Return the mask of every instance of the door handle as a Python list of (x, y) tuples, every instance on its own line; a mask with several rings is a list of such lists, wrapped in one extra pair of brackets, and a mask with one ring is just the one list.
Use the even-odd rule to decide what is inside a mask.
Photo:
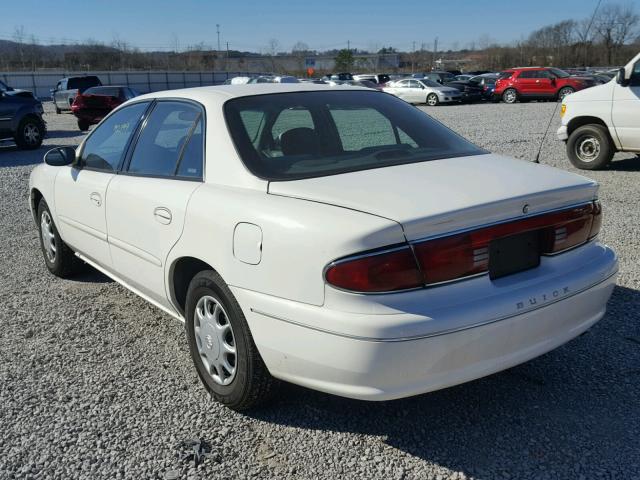
[(100, 194), (97, 192), (92, 192), (89, 197), (90, 197), (90, 199), (97, 207), (101, 206), (102, 200)]
[(172, 215), (170, 210), (164, 207), (158, 207), (154, 209), (154, 216), (157, 221), (162, 224), (167, 225), (171, 223), (172, 219)]

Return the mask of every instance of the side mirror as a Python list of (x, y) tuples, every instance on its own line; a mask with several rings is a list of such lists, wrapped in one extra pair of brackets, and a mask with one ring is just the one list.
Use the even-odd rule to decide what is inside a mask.
[(624, 67), (620, 67), (622, 68), (619, 68), (616, 74), (616, 82), (621, 85), (623, 86), (627, 86), (628, 84), (628, 80), (626, 77), (626, 71)]
[(49, 150), (44, 156), (44, 160), (47, 165), (54, 166), (66, 166), (72, 164), (75, 160), (75, 148), (67, 146), (68, 147), (59, 147)]

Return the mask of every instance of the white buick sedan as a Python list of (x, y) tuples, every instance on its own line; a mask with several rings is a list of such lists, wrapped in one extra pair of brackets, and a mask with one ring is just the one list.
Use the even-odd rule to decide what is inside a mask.
[(128, 101), (105, 118), (75, 150), (65, 147), (49, 151), (30, 177), (30, 205), (40, 233), (45, 266), (56, 276), (70, 276), (81, 262), (88, 263), (185, 324), (188, 343), (200, 379), (215, 399), (234, 409), (247, 409), (269, 396), (279, 379), (348, 398), (386, 400), (424, 393), (492, 374), (548, 352), (584, 332), (602, 317), (616, 280), (617, 262), (614, 252), (597, 240), (602, 218), (595, 182), (575, 174), (490, 153), (468, 142), (424, 113), (392, 95), (367, 89), (306, 84), (264, 84), (198, 88), (154, 93)]

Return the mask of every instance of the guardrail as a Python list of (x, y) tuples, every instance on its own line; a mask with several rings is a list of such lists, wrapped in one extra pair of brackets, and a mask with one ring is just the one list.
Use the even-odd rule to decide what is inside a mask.
[(104, 85), (125, 85), (136, 90), (141, 93), (145, 93), (163, 90), (220, 84), (229, 78), (237, 76), (253, 76), (263, 74), (256, 72), (222, 72), (200, 71), (61, 71), (11, 72), (0, 72), (0, 80), (13, 88), (31, 90), (37, 98), (50, 98), (50, 90), (54, 88), (60, 79), (71, 76), (94, 75), (98, 76)]

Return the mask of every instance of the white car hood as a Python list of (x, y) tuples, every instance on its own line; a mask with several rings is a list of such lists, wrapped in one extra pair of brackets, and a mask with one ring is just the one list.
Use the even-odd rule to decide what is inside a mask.
[(593, 200), (597, 192), (597, 184), (588, 178), (543, 165), (493, 154), (487, 154), (415, 163), (302, 180), (269, 183), (269, 193), (329, 204), (364, 212), (393, 220), (401, 224), (409, 241), (475, 226), (533, 214)]

